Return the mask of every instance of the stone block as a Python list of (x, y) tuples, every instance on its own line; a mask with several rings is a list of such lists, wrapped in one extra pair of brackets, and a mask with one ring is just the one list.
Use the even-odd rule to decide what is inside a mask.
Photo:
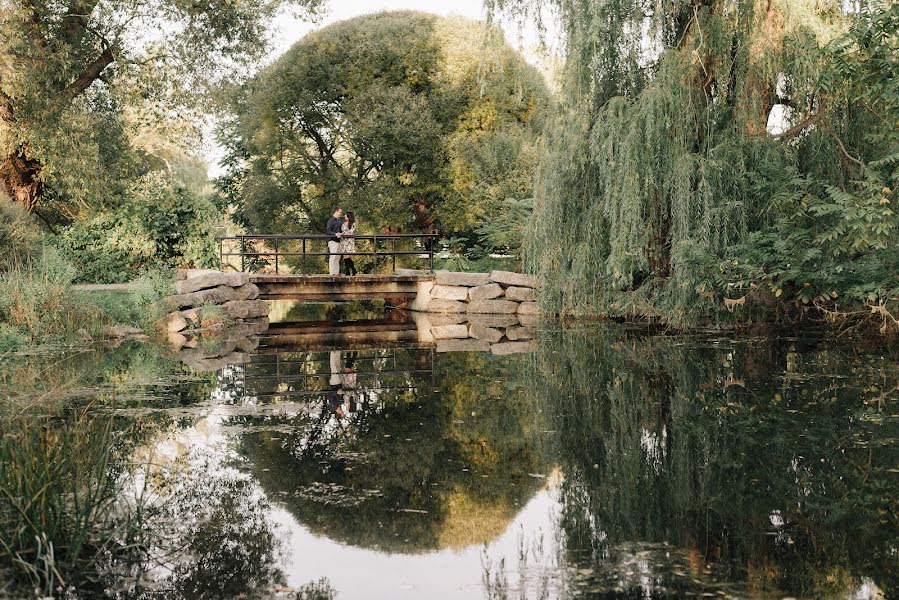
[(534, 341), (510, 341), (508, 342), (503, 342), (491, 345), (490, 350), (492, 354), (502, 356), (514, 354), (533, 352), (536, 350), (537, 346)]
[(166, 331), (170, 333), (177, 333), (187, 328), (188, 322), (179, 312), (175, 311), (162, 318), (157, 324), (158, 329)]
[(207, 271), (176, 282), (175, 289), (177, 294), (186, 294), (206, 289), (214, 288), (219, 286), (240, 287), (249, 283), (249, 275), (243, 272), (225, 273), (217, 271)]
[(196, 350), (185, 350), (181, 356), (182, 362), (197, 371), (217, 371), (231, 364), (241, 364), (249, 362), (249, 353), (235, 351), (223, 356), (205, 357), (201, 355), (195, 354)]
[(203, 274), (212, 273), (219, 273), (220, 271), (213, 269), (178, 269), (176, 275), (176, 279), (179, 281), (187, 279), (198, 276)]
[(506, 299), (518, 302), (537, 302), (537, 294), (535, 288), (511, 286), (505, 289)]
[(186, 337), (182, 334), (177, 332), (168, 332), (168, 341), (174, 350), (179, 351), (183, 348), (188, 341)]
[(467, 306), (467, 312), (478, 314), (515, 314), (520, 304), (506, 300), (482, 300), (480, 301), (470, 302)]
[(464, 324), (441, 325), (437, 326), (432, 326), (431, 331), (432, 336), (437, 340), (450, 339), (463, 339), (468, 337), (468, 326)]
[(434, 286), (434, 281), (419, 281), (416, 285), (416, 296), (412, 303), (410, 304), (409, 309), (414, 312), (428, 312), (428, 305), (431, 300), (431, 292)]
[(517, 273), (506, 271), (495, 271), (490, 272), (489, 277), (490, 281), (506, 286), (524, 287), (533, 288), (537, 288), (537, 281), (535, 276), (526, 274)]
[(468, 314), (467, 318), (470, 326), (477, 324), (481, 326), (495, 328), (501, 330), (511, 326), (515, 326), (519, 324), (519, 319), (517, 315), (509, 314)]
[(490, 352), (490, 343), (484, 340), (468, 339), (437, 340), (436, 345), (436, 349), (438, 353), (453, 352)]
[(238, 288), (234, 288), (238, 291), (240, 299), (253, 300), (258, 299), (260, 292), (258, 286), (252, 283), (248, 283)]
[(487, 284), (490, 280), (490, 274), (486, 273), (468, 273), (444, 271), (437, 271), (435, 275), (437, 285), (459, 286), (474, 287)]
[(542, 314), (540, 306), (537, 302), (524, 302), (519, 304), (517, 312), (520, 315), (538, 315)]
[(441, 314), (433, 313), (428, 315), (428, 319), (431, 326), (456, 325), (456, 324), (465, 323), (468, 321), (468, 315), (465, 313), (451, 313)]
[(466, 301), (468, 298), (470, 288), (461, 286), (435, 285), (431, 290), (431, 298), (458, 301)]
[(187, 308), (198, 307), (206, 303), (221, 304), (234, 300), (244, 299), (236, 289), (228, 286), (218, 286), (218, 287), (185, 294), (180, 294), (166, 298), (163, 302), (168, 305), (180, 309)]
[(490, 327), (477, 323), (472, 323), (469, 328), (469, 336), (473, 338), (486, 341), (490, 343), (495, 343), (501, 340), (503, 336), (503, 332), (502, 330)]
[(534, 329), (541, 323), (542, 317), (540, 314), (535, 314), (531, 315), (527, 314), (518, 314), (517, 317), (520, 323), (524, 327)]
[(505, 336), (511, 341), (519, 341), (530, 340), (535, 337), (535, 331), (530, 328), (517, 325), (506, 329)]
[(490, 283), (485, 285), (469, 288), (467, 290), (469, 300), (473, 302), (475, 301), (490, 300), (497, 298), (503, 295), (503, 290), (501, 286), (495, 283)]
[(267, 317), (269, 313), (269, 307), (267, 302), (263, 300), (235, 300), (223, 304), (222, 309), (234, 319), (247, 319), (263, 317)]
[(464, 313), (466, 310), (466, 304), (462, 302), (449, 300), (437, 299), (432, 299), (428, 305), (428, 312), (441, 313)]

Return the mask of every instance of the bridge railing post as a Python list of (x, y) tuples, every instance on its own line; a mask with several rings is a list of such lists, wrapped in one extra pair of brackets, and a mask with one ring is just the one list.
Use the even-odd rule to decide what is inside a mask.
[(373, 239), (374, 264), (374, 268), (373, 270), (376, 274), (378, 270), (378, 241), (377, 234), (374, 234)]
[(395, 273), (396, 271), (396, 261), (397, 257), (396, 252), (396, 238), (393, 238), (392, 241), (392, 247), (391, 245), (392, 251), (392, 272)]

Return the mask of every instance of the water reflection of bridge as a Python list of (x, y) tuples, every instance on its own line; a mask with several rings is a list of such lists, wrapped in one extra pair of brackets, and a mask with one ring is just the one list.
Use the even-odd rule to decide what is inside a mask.
[(260, 344), (260, 352), (273, 352), (279, 349), (317, 351), (351, 348), (355, 350), (396, 347), (415, 348), (433, 347), (433, 343), (422, 343), (418, 326), (414, 320), (407, 318), (400, 313), (394, 313), (401, 316), (397, 318), (357, 320), (344, 322), (321, 321), (273, 323), (265, 333)]
[(337, 387), (351, 389), (358, 394), (373, 395), (408, 392), (435, 387), (434, 350), (430, 348), (369, 348), (349, 350), (299, 350), (279, 348), (269, 352), (263, 349), (240, 369), (240, 385), (246, 394), (261, 399), (322, 396), (331, 392)]

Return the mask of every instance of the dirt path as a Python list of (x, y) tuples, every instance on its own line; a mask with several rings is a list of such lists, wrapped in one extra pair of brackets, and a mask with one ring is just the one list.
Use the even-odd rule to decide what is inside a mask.
[(84, 284), (74, 285), (73, 289), (80, 291), (129, 291), (135, 289), (136, 284), (132, 283), (125, 283), (123, 284)]

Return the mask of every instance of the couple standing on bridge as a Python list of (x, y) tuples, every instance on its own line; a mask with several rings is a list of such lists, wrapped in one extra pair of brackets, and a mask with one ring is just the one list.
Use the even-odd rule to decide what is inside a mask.
[[(329, 259), (328, 263), (329, 275), (335, 276), (340, 275), (356, 275), (357, 271), (352, 258), (355, 251), (355, 242), (354, 235), (356, 231), (356, 221), (354, 212), (345, 213), (340, 206), (334, 208), (333, 216), (327, 221), (326, 232), (329, 237), (328, 241)], [(343, 269), (341, 269), (341, 257), (343, 262)]]

